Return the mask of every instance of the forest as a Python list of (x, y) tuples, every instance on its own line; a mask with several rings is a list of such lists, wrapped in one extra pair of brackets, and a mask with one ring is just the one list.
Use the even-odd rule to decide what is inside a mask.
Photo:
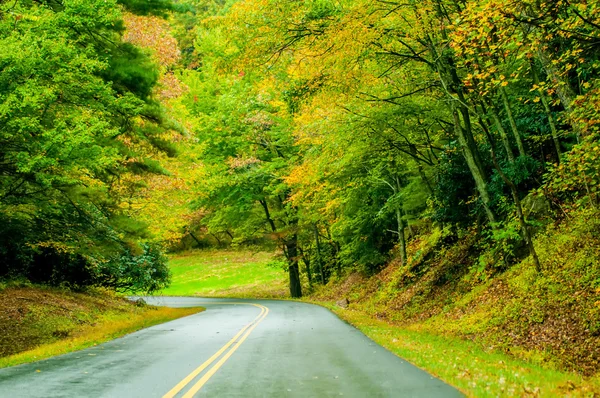
[[(445, 246), (475, 236), (478, 256), (464, 271), (484, 280), (522, 261), (541, 276), (555, 265), (539, 258), (538, 235), (578, 220), (597, 220), (600, 158), (600, 2), (580, 0), (428, 0), (418, 1), (310, 0), (284, 3), (270, 0), (193, 0), (140, 2), (133, 0), (14, 0), (0, 4), (0, 277), (73, 287), (103, 286), (125, 291), (157, 291), (169, 283), (165, 252), (191, 247), (255, 245), (276, 248), (281, 253), (292, 297), (353, 270), (372, 275), (394, 259), (410, 269), (409, 245), (434, 233)], [(590, 260), (588, 288), (600, 288), (598, 263)], [(589, 233), (598, 238), (598, 224), (592, 223)]]

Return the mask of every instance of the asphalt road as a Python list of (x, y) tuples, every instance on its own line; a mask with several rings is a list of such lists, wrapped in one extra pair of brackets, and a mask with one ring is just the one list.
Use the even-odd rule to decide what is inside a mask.
[(34, 363), (0, 370), (0, 397), (202, 397), (459, 397), (461, 393), (389, 352), (324, 308), (298, 302), (185, 298), (154, 298), (147, 300), (155, 304), (175, 307), (203, 305), (208, 311), (140, 331), (96, 347)]

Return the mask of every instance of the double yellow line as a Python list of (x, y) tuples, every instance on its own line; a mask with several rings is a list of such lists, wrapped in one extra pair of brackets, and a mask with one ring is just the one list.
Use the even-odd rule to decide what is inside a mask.
[(183, 396), (183, 398), (192, 398), (207, 382), (231, 356), (239, 347), (262, 320), (267, 316), (269, 309), (259, 304), (249, 303), (219, 303), (217, 304), (246, 305), (251, 305), (261, 309), (260, 314), (251, 322), (242, 328), (236, 335), (211, 357), (188, 375), (172, 389), (162, 398), (173, 398), (226, 351), (233, 345), (234, 346), (196, 382)]

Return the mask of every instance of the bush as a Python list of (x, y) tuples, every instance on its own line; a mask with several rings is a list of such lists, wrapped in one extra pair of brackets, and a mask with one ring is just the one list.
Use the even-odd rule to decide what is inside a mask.
[(61, 249), (53, 246), (30, 248), (30, 261), (14, 264), (8, 263), (2, 277), (7, 280), (26, 278), (30, 282), (52, 286), (61, 286), (77, 290), (93, 286), (109, 288), (121, 292), (140, 293), (151, 293), (167, 286), (170, 280), (170, 276), (166, 257), (158, 247), (143, 243), (138, 250), (129, 249), (108, 259), (97, 258), (72, 252), (67, 249)]
[(136, 254), (131, 250), (120, 256), (116, 256), (101, 266), (96, 285), (112, 288), (118, 291), (135, 293), (140, 292), (151, 293), (167, 287), (170, 281), (170, 273), (167, 263), (167, 259), (160, 249), (154, 246), (145, 243), (142, 247), (142, 254)]

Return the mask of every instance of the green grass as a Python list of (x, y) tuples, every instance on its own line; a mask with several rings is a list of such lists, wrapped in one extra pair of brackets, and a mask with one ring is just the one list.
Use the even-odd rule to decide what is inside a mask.
[(172, 273), (172, 285), (159, 293), (163, 295), (178, 296), (233, 297), (274, 298), (285, 297), (287, 293), (287, 284), (286, 274), (281, 267), (274, 266), (274, 254), (266, 252), (261, 252), (225, 250), (208, 250), (204, 251), (193, 251), (173, 256), (169, 263)]

